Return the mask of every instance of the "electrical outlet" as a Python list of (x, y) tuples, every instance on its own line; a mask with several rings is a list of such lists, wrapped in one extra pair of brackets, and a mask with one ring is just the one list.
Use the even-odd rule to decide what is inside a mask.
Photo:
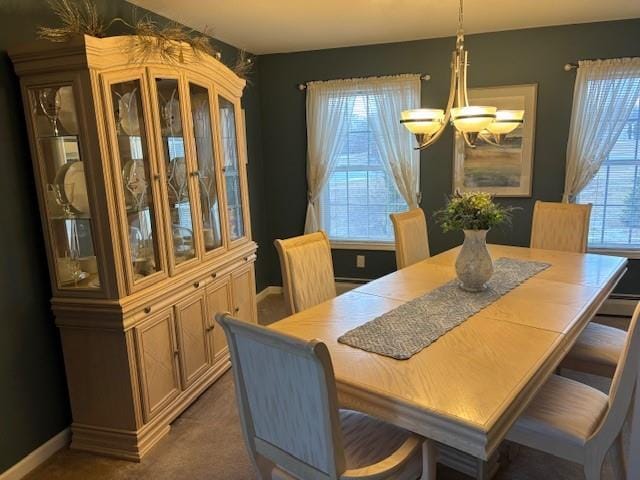
[(356, 258), (356, 267), (359, 268), (365, 268), (365, 256), (363, 255), (357, 255)]

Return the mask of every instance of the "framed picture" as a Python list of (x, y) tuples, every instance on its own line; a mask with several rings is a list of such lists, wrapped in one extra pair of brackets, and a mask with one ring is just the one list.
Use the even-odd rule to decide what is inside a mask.
[(532, 192), (533, 157), (536, 116), (537, 84), (478, 88), (468, 89), (470, 104), (495, 106), (499, 109), (525, 109), (523, 124), (505, 138), (501, 146), (495, 146), (478, 138), (475, 149), (466, 145), (461, 135), (456, 131), (454, 135), (454, 160), (453, 191), (458, 190), (462, 192), (483, 191), (504, 197), (530, 197)]

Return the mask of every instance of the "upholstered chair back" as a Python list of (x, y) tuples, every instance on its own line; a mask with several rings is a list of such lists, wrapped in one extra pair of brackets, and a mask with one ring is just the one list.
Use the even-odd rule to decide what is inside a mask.
[(416, 208), (406, 212), (390, 214), (394, 229), (397, 268), (401, 269), (425, 259), (430, 256), (426, 221), (424, 213), (421, 208)]
[(323, 231), (317, 232), (284, 240), (275, 240), (275, 245), (279, 253), (282, 275), (285, 301), (291, 313), (296, 313), (323, 302), (336, 296), (335, 282), (330, 245), (328, 237)]
[(223, 328), (227, 337), (234, 374), (236, 391), (245, 440), (256, 464), (266, 459), (273, 464), (281, 466), (298, 478), (311, 479), (337, 479), (345, 469), (345, 460), (340, 426), (334, 374), (329, 352), (324, 344), (316, 340), (305, 341), (256, 325), (232, 318), (227, 314), (218, 314), (216, 318)]
[(625, 344), (616, 369), (609, 392), (609, 408), (606, 415), (592, 437), (594, 441), (602, 442), (608, 446), (618, 435), (627, 417), (638, 378), (640, 357), (640, 329), (639, 325), (640, 309), (640, 302), (639, 302), (632, 317), (627, 335)]
[(534, 207), (530, 247), (535, 248), (582, 253), (586, 252), (591, 208), (591, 204), (574, 204), (537, 201)]

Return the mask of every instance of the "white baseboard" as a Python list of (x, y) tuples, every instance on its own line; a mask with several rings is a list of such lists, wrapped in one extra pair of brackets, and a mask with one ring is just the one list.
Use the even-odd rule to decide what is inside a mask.
[(256, 297), (258, 303), (259, 302), (263, 300), (268, 296), (274, 294), (278, 294), (282, 293), (282, 287), (278, 286), (269, 286), (265, 288), (260, 292), (259, 292)]
[[(269, 295), (281, 294), (283, 290), (281, 286), (268, 286), (265, 288), (256, 295), (256, 298), (258, 303), (265, 299)], [(361, 285), (363, 283), (353, 283), (345, 281), (336, 280), (336, 288), (337, 294), (341, 294), (346, 292)]]
[(19, 480), (23, 478), (51, 457), (55, 453), (69, 444), (71, 436), (71, 430), (67, 428), (53, 437), (29, 454), (16, 464), (4, 472), (0, 474), (0, 480)]

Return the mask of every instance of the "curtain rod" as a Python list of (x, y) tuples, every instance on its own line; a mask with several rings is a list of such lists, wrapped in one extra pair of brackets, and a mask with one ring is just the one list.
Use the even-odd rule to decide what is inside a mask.
[[(300, 83), (296, 85), (296, 86), (299, 91), (303, 91), (306, 90), (307, 86), (307, 82), (303, 83)], [(424, 81), (428, 81), (431, 79), (431, 75), (427, 74), (421, 74), (420, 77), (420, 79)]]
[[(563, 68), (566, 72), (577, 69), (579, 67), (578, 63), (566, 63)], [(594, 60), (604, 60), (602, 59), (591, 59)]]

